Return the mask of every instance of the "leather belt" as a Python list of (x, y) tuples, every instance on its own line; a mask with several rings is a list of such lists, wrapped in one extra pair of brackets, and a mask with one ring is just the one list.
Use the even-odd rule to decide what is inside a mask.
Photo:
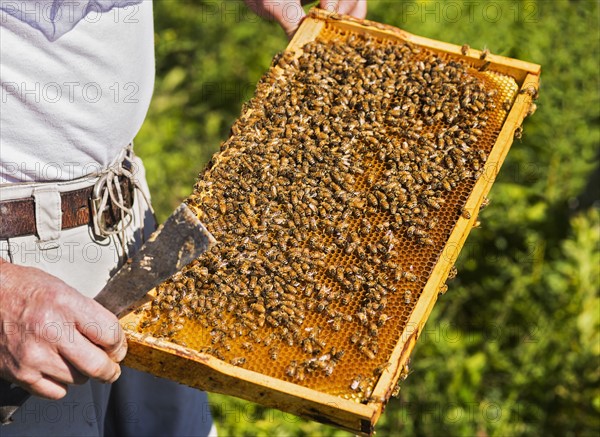
[[(0, 201), (0, 239), (4, 239), (36, 234), (35, 200), (31, 197), (22, 199)], [(92, 195), (94, 186), (61, 193), (62, 229), (68, 229), (85, 225), (92, 224)], [(133, 204), (133, 185), (127, 177), (119, 177), (119, 182), (123, 195), (125, 205), (130, 208)], [(103, 217), (108, 228), (115, 226), (120, 221), (120, 213), (118, 208), (109, 203), (109, 207), (104, 211)]]

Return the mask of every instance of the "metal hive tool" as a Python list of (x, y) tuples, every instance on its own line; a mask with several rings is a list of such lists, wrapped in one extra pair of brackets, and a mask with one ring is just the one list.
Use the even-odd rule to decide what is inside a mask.
[[(344, 19), (321, 12), (313, 12), (285, 53), (276, 58), (220, 150), (200, 178), (187, 202), (221, 244), (158, 288), (151, 302), (125, 320), (137, 348), (133, 346), (129, 364), (203, 388), (236, 395), (368, 435), (405, 368), (411, 349), (446, 278), (485, 196), (537, 89), (537, 79), (518, 69), (530, 63), (511, 67), (501, 58), (479, 52), (470, 58), (467, 50), (422, 39), (372, 23)], [(185, 360), (204, 363), (204, 378), (200, 368), (185, 371)], [(223, 385), (230, 377), (238, 383), (236, 388)], [(147, 364), (159, 355), (161, 364)]]

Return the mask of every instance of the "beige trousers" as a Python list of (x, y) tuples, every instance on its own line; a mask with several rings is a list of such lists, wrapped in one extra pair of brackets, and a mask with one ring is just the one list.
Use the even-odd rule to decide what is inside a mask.
[[(169, 436), (216, 435), (206, 393), (124, 367), (121, 377), (112, 385), (91, 381), (83, 385), (70, 387), (66, 397), (57, 402), (31, 397), (15, 415), (15, 422), (0, 429), (0, 436), (100, 436), (107, 435), (130, 436), (147, 436), (164, 435)], [(39, 236), (24, 236), (0, 241), (0, 256), (6, 260), (19, 265), (37, 267), (57, 277), (87, 296), (94, 297), (121, 265), (123, 246), (129, 256), (140, 247), (144, 240), (156, 228), (155, 220), (139, 191), (135, 191), (133, 222), (126, 230), (124, 243), (117, 235), (98, 240), (89, 225), (66, 230), (60, 229), (60, 193), (94, 185), (96, 179), (87, 178), (66, 182), (35, 184), (13, 184), (0, 186), (0, 200), (34, 197), (36, 204), (36, 222)], [(135, 158), (135, 175), (141, 187), (149, 198), (143, 167), (140, 160)]]

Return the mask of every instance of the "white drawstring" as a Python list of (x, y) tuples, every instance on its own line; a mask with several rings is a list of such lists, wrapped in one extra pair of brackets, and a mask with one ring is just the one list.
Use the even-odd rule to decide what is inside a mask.
[[(133, 221), (133, 206), (129, 207), (125, 204), (125, 199), (119, 181), (119, 177), (126, 177), (137, 192), (141, 193), (145, 202), (150, 210), (152, 214), (155, 214), (148, 198), (142, 189), (136, 177), (129, 168), (133, 168), (133, 153), (132, 146), (130, 145), (123, 149), (115, 161), (105, 170), (100, 174), (99, 178), (94, 187), (92, 197), (93, 221), (94, 231), (98, 236), (105, 237), (116, 235), (120, 237), (123, 254), (125, 257), (125, 230)], [(113, 205), (118, 208), (120, 216), (119, 222), (112, 228), (108, 227), (102, 218), (103, 214), (111, 205)], [(123, 165), (126, 161), (130, 164), (127, 168)]]

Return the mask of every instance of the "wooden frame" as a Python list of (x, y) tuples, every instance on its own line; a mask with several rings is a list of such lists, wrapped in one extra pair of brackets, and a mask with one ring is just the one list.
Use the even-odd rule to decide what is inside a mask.
[[(128, 366), (208, 391), (235, 396), (330, 425), (361, 435), (372, 435), (375, 425), (399, 379), (417, 340), (437, 299), (439, 287), (444, 283), (477, 217), (475, 212), (469, 219), (459, 218), (429, 278), (404, 330), (389, 360), (392, 364), (381, 376), (367, 404), (361, 404), (297, 385), (229, 364), (209, 355), (190, 350), (182, 346), (136, 332), (139, 315), (130, 311), (121, 320), (129, 340), (129, 352), (125, 361)], [(515, 130), (519, 128), (530, 110), (532, 99), (530, 88), (539, 86), (540, 65), (489, 54), (484, 61), (480, 59), (481, 52), (470, 49), (464, 56), (459, 46), (413, 35), (396, 28), (368, 21), (339, 16), (319, 9), (313, 9), (287, 48), (297, 51), (306, 43), (318, 37), (327, 23), (352, 32), (365, 33), (384, 39), (403, 41), (457, 57), (477, 67), (489, 61), (489, 70), (513, 76), (521, 90), (511, 108), (484, 167), (484, 176), (479, 178), (465, 205), (468, 211), (477, 211), (489, 191), (513, 141)], [(148, 304), (148, 299), (137, 304)]]

